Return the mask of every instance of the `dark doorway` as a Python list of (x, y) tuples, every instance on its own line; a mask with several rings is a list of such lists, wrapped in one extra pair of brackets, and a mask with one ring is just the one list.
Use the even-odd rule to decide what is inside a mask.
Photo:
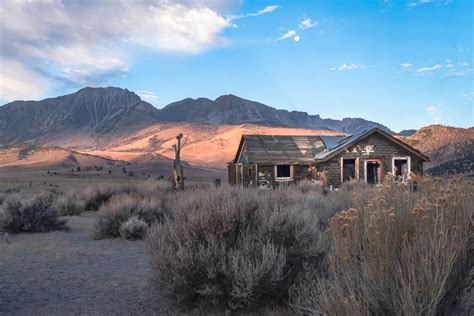
[(401, 180), (406, 181), (408, 177), (408, 159), (394, 159), (395, 175), (398, 179), (403, 179)]
[(355, 167), (356, 163), (356, 159), (343, 159), (342, 163), (343, 163), (342, 169), (343, 167), (343, 182), (348, 181), (349, 181), (356, 178), (356, 172)]
[(366, 169), (367, 175), (366, 173), (367, 179), (367, 183), (372, 184), (378, 184), (380, 181), (380, 162), (378, 161), (367, 161)]

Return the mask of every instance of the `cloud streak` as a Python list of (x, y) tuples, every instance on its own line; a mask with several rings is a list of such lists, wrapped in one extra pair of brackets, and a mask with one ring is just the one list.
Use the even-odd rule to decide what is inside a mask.
[(347, 64), (345, 63), (338, 67), (333, 67), (329, 69), (332, 71), (345, 71), (356, 70), (364, 69), (368, 68), (364, 65), (360, 64), (349, 63)]
[(431, 73), (438, 70), (442, 68), (442, 66), (443, 65), (437, 64), (430, 67), (423, 67), (416, 70), (417, 73)]
[(307, 19), (306, 19), (301, 22), (300, 21), (299, 27), (304, 30), (305, 29), (307, 29), (315, 27), (318, 23), (317, 21), (313, 21), (309, 18)]
[(279, 41), (287, 39), (295, 39), (297, 41), (299, 40), (299, 36), (297, 34), (295, 30), (288, 30), (288, 31), (284, 33), (275, 40), (278, 41)]

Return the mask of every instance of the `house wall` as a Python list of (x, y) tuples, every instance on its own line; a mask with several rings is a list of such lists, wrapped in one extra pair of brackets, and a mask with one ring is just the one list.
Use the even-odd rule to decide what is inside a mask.
[(364, 180), (364, 161), (368, 159), (381, 159), (383, 162), (383, 174), (385, 174), (392, 171), (392, 158), (400, 156), (411, 156), (411, 172), (422, 174), (423, 170), (423, 161), (417, 156), (412, 154), (402, 147), (391, 142), (379, 134), (376, 133), (350, 147), (342, 153), (338, 155), (326, 162), (318, 165), (318, 170), (323, 170), (327, 172), (328, 184), (334, 187), (340, 187), (341, 183), (341, 157), (348, 158), (359, 158), (359, 179)]
[[(244, 187), (273, 187), (277, 186), (281, 183), (275, 180), (275, 164), (248, 164), (242, 166), (244, 174), (243, 179), (243, 183)], [(309, 178), (310, 176), (309, 165), (297, 165), (293, 164), (293, 180), (290, 182), (298, 182)]]

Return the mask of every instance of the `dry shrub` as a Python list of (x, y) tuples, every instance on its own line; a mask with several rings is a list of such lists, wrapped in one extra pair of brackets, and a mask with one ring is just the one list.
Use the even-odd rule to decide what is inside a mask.
[(72, 215), (79, 215), (86, 210), (86, 201), (80, 196), (71, 191), (59, 196), (54, 200), (53, 207), (57, 210), (59, 214), (63, 216)]
[(138, 218), (138, 216), (132, 216), (125, 222), (121, 225), (119, 231), (121, 238), (126, 239), (139, 240), (144, 238), (146, 234), (147, 230), (149, 226), (146, 222)]
[(41, 193), (34, 196), (18, 193), (8, 195), (0, 207), (0, 230), (3, 230), (15, 233), (26, 232), (37, 232), (59, 230), (66, 230), (67, 228), (65, 220), (58, 219), (58, 214), (55, 209), (51, 207), (53, 200), (53, 196), (48, 193)]
[(334, 216), (330, 223), (331, 241), (331, 249), (327, 260), (329, 268), (328, 274), (324, 275), (313, 269), (307, 269), (300, 285), (295, 287), (292, 292), (293, 303), (301, 313), (339, 315), (351, 314), (372, 315), (433, 315), (442, 311), (446, 307), (439, 303), (452, 292), (465, 278), (468, 269), (466, 255), (468, 241), (473, 232), (473, 185), (460, 179), (451, 179), (447, 184), (438, 179), (425, 179), (417, 179), (417, 190), (413, 193), (413, 185), (408, 186), (388, 180), (383, 186), (375, 188), (372, 196), (367, 202), (362, 199), (354, 199), (353, 207)]
[(116, 188), (111, 186), (95, 186), (86, 188), (82, 194), (84, 200), (86, 204), (86, 210), (97, 211), (104, 204), (110, 200), (112, 196), (116, 194)]
[(149, 225), (156, 221), (163, 221), (165, 214), (161, 206), (161, 200), (156, 197), (142, 197), (141, 195), (131, 194), (122, 194), (112, 197), (110, 201), (100, 207), (97, 222), (95, 228), (94, 237), (98, 239), (114, 237), (119, 237), (121, 225), (133, 216), (137, 216), (141, 220), (145, 222)]
[(98, 211), (100, 207), (109, 201), (113, 197), (122, 194), (126, 194), (147, 197), (155, 195), (158, 192), (164, 192), (168, 190), (170, 186), (162, 182), (146, 182), (144, 183), (126, 184), (116, 185), (105, 185), (88, 187), (80, 194), (86, 202), (86, 210)]
[(153, 271), (152, 278), (154, 284), (180, 303), (189, 306), (212, 304), (225, 305), (232, 309), (260, 307), (272, 302), (281, 302), (287, 299), (288, 290), (305, 261), (311, 261), (315, 266), (327, 249), (327, 244), (324, 233), (324, 223), (336, 210), (348, 207), (342, 204), (344, 199), (336, 199), (336, 192), (328, 198), (314, 191), (303, 194), (298, 187), (283, 188), (273, 191), (258, 191), (225, 186), (217, 189), (194, 189), (168, 195), (166, 203), (171, 215), (169, 220), (153, 225), (149, 235), (147, 246)]
[(307, 180), (302, 180), (304, 181), (299, 181), (296, 186), (302, 193), (305, 193), (314, 191), (320, 193), (324, 192), (323, 191), (323, 189), (322, 182), (314, 182)]

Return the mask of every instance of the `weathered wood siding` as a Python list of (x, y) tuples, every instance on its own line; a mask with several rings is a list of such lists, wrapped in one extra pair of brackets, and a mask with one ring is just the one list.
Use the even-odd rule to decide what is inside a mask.
[(327, 172), (328, 184), (334, 187), (340, 187), (341, 183), (341, 157), (348, 158), (359, 158), (359, 179), (364, 181), (364, 161), (368, 159), (381, 159), (383, 162), (382, 172), (385, 174), (392, 171), (392, 158), (400, 156), (411, 156), (411, 172), (415, 173), (422, 174), (423, 170), (423, 163), (421, 159), (404, 148), (391, 142), (379, 134), (373, 134), (365, 139), (350, 147), (342, 153), (336, 156), (330, 160), (319, 165), (317, 170), (323, 170)]

